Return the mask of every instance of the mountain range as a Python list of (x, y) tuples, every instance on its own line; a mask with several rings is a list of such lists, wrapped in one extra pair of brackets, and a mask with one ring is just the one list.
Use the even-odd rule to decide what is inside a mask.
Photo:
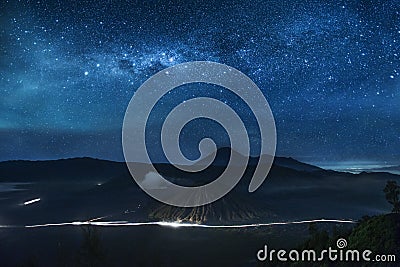
[[(390, 211), (390, 206), (386, 202), (382, 191), (387, 180), (395, 180), (400, 182), (400, 176), (383, 172), (353, 174), (326, 170), (296, 160), (292, 158), (275, 157), (271, 171), (261, 187), (253, 193), (247, 193), (248, 186), (259, 158), (251, 157), (245, 173), (236, 187), (223, 198), (211, 204), (194, 208), (178, 208), (163, 204), (153, 199), (143, 192), (133, 180), (129, 173), (125, 163), (88, 158), (79, 158), (50, 161), (9, 161), (0, 163), (0, 184), (14, 183), (14, 190), (4, 190), (0, 193), (2, 216), (4, 222), (22, 224), (67, 221), (78, 220), (82, 221), (102, 217), (112, 220), (145, 221), (155, 220), (170, 221), (183, 221), (216, 224), (226, 223), (273, 222), (279, 220), (304, 219), (320, 217), (333, 218), (348, 218), (357, 219), (364, 215), (372, 215)], [(165, 177), (175, 183), (190, 186), (208, 183), (216, 178), (223, 171), (231, 153), (238, 153), (227, 148), (219, 149), (212, 165), (204, 171), (189, 175), (166, 163), (155, 164), (155, 168)], [(40, 198), (40, 201), (29, 205), (22, 205), (27, 201)]]

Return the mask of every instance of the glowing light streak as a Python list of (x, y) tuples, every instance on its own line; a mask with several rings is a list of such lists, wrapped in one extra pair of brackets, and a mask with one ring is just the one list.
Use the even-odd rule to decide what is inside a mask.
[(30, 200), (23, 203), (23, 205), (26, 205), (24, 206), (28, 205), (38, 202), (42, 199), (39, 198), (35, 198), (37, 199)]
[(51, 227), (60, 226), (80, 226), (84, 225), (103, 226), (143, 226), (159, 225), (158, 226), (177, 228), (184, 227), (196, 228), (194, 227), (203, 228), (249, 228), (271, 226), (283, 225), (302, 224), (313, 223), (317, 222), (324, 223), (356, 223), (356, 221), (350, 220), (326, 219), (315, 219), (313, 220), (292, 221), (286, 222), (258, 223), (252, 224), (223, 225), (212, 225), (191, 223), (173, 222), (160, 221), (152, 222), (139, 222), (117, 221), (97, 221), (91, 220), (82, 222), (76, 221), (78, 222), (52, 223), (45, 224), (27, 225), (23, 227), (28, 228)]

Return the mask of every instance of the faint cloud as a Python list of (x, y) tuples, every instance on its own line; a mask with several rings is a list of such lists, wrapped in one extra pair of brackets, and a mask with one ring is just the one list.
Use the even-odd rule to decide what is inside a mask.
[(141, 182), (141, 186), (146, 188), (147, 189), (163, 189), (167, 188), (163, 177), (159, 174), (155, 172), (150, 172), (146, 174), (143, 181)]

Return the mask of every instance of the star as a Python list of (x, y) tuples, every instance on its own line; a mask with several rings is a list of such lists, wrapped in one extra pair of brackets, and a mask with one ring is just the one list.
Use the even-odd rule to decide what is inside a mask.
[[(306, 1), (296, 1), (289, 5), (277, 1), (248, 3), (244, 1), (232, 5), (226, 1), (212, 1), (207, 5), (177, 1), (151, 4), (110, 1), (104, 5), (89, 1), (78, 7), (70, 1), (58, 6), (41, 2), (5, 1), (0, 31), (2, 60), (0, 65), (1, 131), (0, 147), (2, 160), (47, 157), (56, 158), (86, 155), (123, 161), (120, 134), (126, 107), (138, 87), (154, 74), (176, 64), (192, 61), (213, 61), (226, 64), (243, 72), (258, 85), (272, 109), (277, 126), (278, 139), (277, 154), (313, 161), (322, 158), (329, 160), (364, 159), (389, 162), (398, 161), (399, 155), (395, 148), (400, 146), (398, 135), (400, 128), (398, 76), (399, 62), (399, 20), (400, 4), (395, 1), (373, 7), (363, 2), (342, 3)], [(157, 130), (166, 115), (174, 106), (193, 97), (208, 96), (216, 98), (232, 107), (246, 122), (253, 148), (259, 146), (257, 125), (247, 105), (226, 89), (195, 85), (178, 88), (161, 99), (159, 110), (155, 105), (150, 138), (158, 139)], [(181, 146), (195, 148), (204, 131), (197, 131), (195, 126)], [(227, 144), (221, 133), (220, 126), (212, 124), (205, 128), (222, 146)], [(383, 149), (373, 141), (379, 135), (383, 143), (392, 144), (390, 148)], [(47, 140), (57, 140), (66, 135), (73, 136), (66, 141), (47, 144)], [(33, 143), (30, 136), (37, 136)], [(166, 70), (165, 75), (174, 76)]]

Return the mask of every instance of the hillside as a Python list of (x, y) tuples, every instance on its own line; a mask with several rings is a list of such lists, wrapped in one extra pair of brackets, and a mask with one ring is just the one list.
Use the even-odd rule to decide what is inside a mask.
[(349, 237), (349, 248), (362, 250), (369, 249), (375, 253), (384, 254), (396, 254), (398, 260), (400, 257), (400, 214), (390, 214), (375, 216), (364, 220), (354, 229)]
[[(236, 187), (222, 199), (203, 207), (182, 209), (165, 205), (151, 198), (141, 190), (131, 177), (125, 163), (100, 160), (88, 158), (69, 159), (52, 161), (9, 161), (0, 163), (0, 183), (3, 189), (0, 193), (2, 216), (2, 221), (19, 224), (83, 220), (105, 216), (111, 219), (134, 221), (152, 220), (181, 221), (218, 224), (225, 223), (269, 222), (287, 220), (323, 218), (347, 218), (358, 219), (364, 215), (375, 215), (387, 212), (391, 209), (384, 197), (382, 190), (387, 180), (395, 180), (400, 182), (400, 176), (388, 173), (366, 173), (354, 174), (329, 171), (288, 158), (276, 157), (268, 177), (260, 188), (252, 194), (247, 191), (258, 158), (252, 158), (244, 175)], [(166, 178), (178, 184), (189, 186), (205, 184), (217, 178), (224, 168), (220, 163), (225, 160), (230, 151), (223, 148), (213, 165), (201, 172), (189, 175), (168, 164), (155, 164), (158, 171)], [(40, 201), (28, 206), (21, 205), (26, 201), (39, 198)]]

